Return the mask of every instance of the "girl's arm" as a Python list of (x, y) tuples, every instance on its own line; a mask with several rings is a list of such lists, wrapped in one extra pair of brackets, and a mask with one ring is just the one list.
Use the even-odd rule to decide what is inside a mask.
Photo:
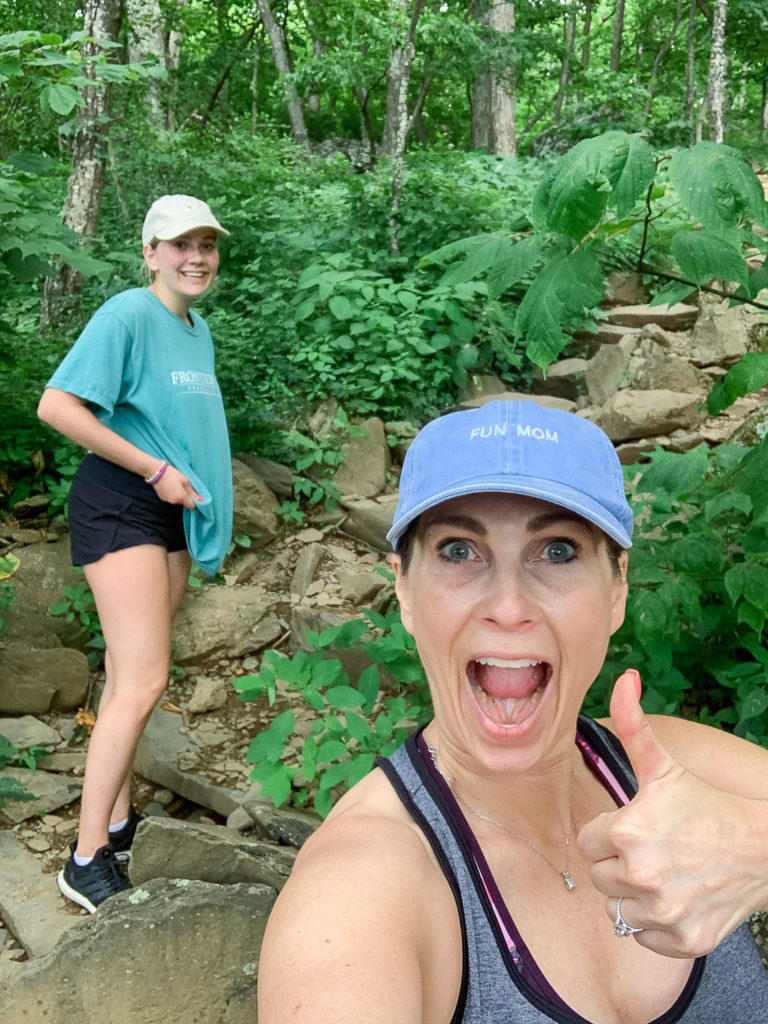
[[(85, 400), (76, 395), (48, 386), (42, 395), (37, 412), (41, 420), (60, 433), (92, 452), (146, 479), (151, 477), (161, 468), (162, 460), (143, 451), (100, 422), (88, 406)], [(170, 464), (154, 486), (160, 500), (173, 504), (180, 504), (192, 509), (199, 498), (187, 477)]]

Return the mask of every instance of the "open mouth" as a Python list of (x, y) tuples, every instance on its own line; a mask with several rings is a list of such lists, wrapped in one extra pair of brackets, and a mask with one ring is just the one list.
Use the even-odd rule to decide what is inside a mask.
[(494, 657), (482, 657), (470, 662), (467, 667), (467, 677), (474, 697), (480, 709), (496, 726), (519, 726), (531, 716), (539, 704), (551, 676), (551, 666), (544, 662), (532, 659), (505, 659)]

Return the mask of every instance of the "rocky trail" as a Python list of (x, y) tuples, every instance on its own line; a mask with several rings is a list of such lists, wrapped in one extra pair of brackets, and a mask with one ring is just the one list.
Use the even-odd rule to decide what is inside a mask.
[[(348, 439), (335, 482), (343, 501), (333, 513), (317, 512), (291, 533), (274, 511), (293, 492), (291, 471), (248, 454), (234, 458), (236, 544), (223, 568), (221, 583), (189, 587), (174, 628), (171, 676), (138, 750), (134, 803), (148, 815), (138, 831), (130, 874), (136, 888), (116, 897), (91, 917), (60, 897), (54, 880), (76, 833), (89, 721), (103, 677), (88, 667), (82, 632), (66, 616), (47, 613), (69, 586), (82, 601), (82, 578), (70, 568), (66, 527), (49, 513), (47, 496), (37, 495), (13, 507), (14, 518), (0, 523), (0, 554), (12, 553), (20, 560), (0, 637), (0, 733), (20, 749), (38, 748), (33, 765), (0, 770), (0, 779), (15, 777), (36, 799), (0, 806), (0, 1024), (93, 1022), (253, 1024), (259, 941), (275, 894), (289, 873), (296, 851), (319, 821), (309, 807), (275, 809), (251, 780), (246, 755), (250, 742), (282, 709), (291, 705), (299, 721), (293, 753), (301, 746), (302, 707), (285, 688), (270, 709), (266, 698), (245, 704), (237, 698), (236, 682), (259, 669), (265, 649), (294, 652), (305, 647), (305, 632), (343, 623), (365, 607), (384, 608), (390, 603), (385, 536), (394, 511), (399, 463), (414, 425), (365, 420), (366, 437)], [(637, 283), (616, 282), (613, 301), (597, 334), (580, 338), (581, 354), (551, 366), (546, 379), (535, 383), (535, 400), (587, 414), (608, 432), (625, 464), (660, 446), (676, 451), (733, 439), (751, 443), (768, 432), (768, 391), (740, 399), (725, 415), (710, 420), (700, 411), (704, 394), (744, 352), (766, 348), (765, 324), (745, 311), (706, 301), (699, 306), (651, 307), (642, 305)], [(502, 382), (479, 377), (461, 401), (474, 405), (506, 394)], [(329, 405), (317, 410), (304, 429), (316, 438), (324, 437), (335, 410)], [(753, 924), (768, 954), (764, 922)], [(351, 676), (362, 667), (349, 662)]]

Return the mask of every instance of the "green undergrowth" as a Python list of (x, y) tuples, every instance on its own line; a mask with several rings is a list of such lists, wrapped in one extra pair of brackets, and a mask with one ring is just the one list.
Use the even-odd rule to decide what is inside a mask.
[[(734, 444), (677, 454), (657, 450), (648, 464), (625, 469), (636, 518), (636, 531), (629, 563), (629, 596), (625, 622), (614, 637), (603, 670), (587, 696), (583, 710), (595, 716), (607, 715), (612, 683), (626, 668), (638, 668), (644, 683), (643, 706), (648, 713), (679, 714), (732, 732), (768, 747), (768, 650), (765, 643), (768, 612), (768, 439), (751, 450)], [(380, 756), (386, 756), (432, 714), (427, 683), (412, 640), (394, 608), (384, 616), (365, 610), (363, 618), (305, 637), (311, 649), (291, 656), (267, 651), (260, 672), (235, 681), (241, 700), (289, 703), (251, 743), (247, 757), (264, 796), (279, 805), (289, 802), (302, 807), (311, 800), (321, 816), (328, 813), (336, 796), (364, 776)], [(355, 678), (350, 678), (333, 650), (364, 651), (372, 663)], [(381, 689), (380, 666), (398, 683), (395, 695)], [(297, 736), (302, 737), (300, 754), (295, 754)]]

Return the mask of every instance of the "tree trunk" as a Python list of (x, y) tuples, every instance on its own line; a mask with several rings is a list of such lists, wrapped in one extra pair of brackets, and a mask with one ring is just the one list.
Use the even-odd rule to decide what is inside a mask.
[(651, 100), (654, 94), (655, 90), (656, 81), (662, 60), (673, 44), (682, 16), (682, 6), (683, 0), (677, 0), (677, 4), (672, 28), (669, 33), (662, 42), (655, 56), (650, 75), (648, 85), (648, 98), (644, 106), (644, 114), (646, 118), (650, 111)]
[(766, 135), (768, 132), (768, 63), (763, 68), (763, 72), (761, 96), (760, 136), (761, 141), (765, 141)]
[[(590, 38), (593, 10), (593, 5), (592, 0), (586, 0), (584, 7), (584, 20), (582, 32), (581, 67), (582, 72), (587, 72), (589, 68), (590, 58)], [(577, 94), (577, 100), (581, 103), (584, 99), (584, 92), (580, 90)]]
[[(170, 31), (168, 35), (166, 55), (166, 69), (172, 76), (168, 90), (170, 98), (167, 107), (166, 126), (169, 131), (175, 131), (175, 114), (178, 96), (178, 84), (174, 73), (179, 69), (180, 55), (183, 38), (183, 34), (175, 29)], [(188, 6), (188, 0), (173, 0), (177, 6)]]
[(275, 19), (268, 0), (256, 0), (264, 27), (269, 38), (275, 65), (279, 75), (284, 81), (284, 88), (291, 126), (291, 135), (297, 143), (304, 146), (308, 145), (308, 136), (304, 120), (300, 98), (291, 78), (292, 73), (286, 47), (285, 35)]
[(570, 79), (570, 61), (573, 54), (575, 39), (575, 15), (573, 9), (569, 8), (565, 13), (564, 30), (564, 51), (562, 60), (557, 94), (554, 101), (553, 114), (555, 121), (559, 121), (566, 94), (566, 90)]
[[(392, 50), (387, 75), (386, 102), (386, 115), (381, 144), (381, 152), (385, 155), (395, 157), (397, 149), (397, 140), (401, 125), (407, 118), (407, 95), (410, 82), (410, 73), (414, 55), (413, 44), (408, 48), (409, 32), (404, 40), (401, 38)], [(404, 21), (408, 13), (408, 0), (389, 0), (393, 19)], [(420, 9), (422, 3), (416, 3)]]
[[(471, 113), (471, 135), (473, 145), (478, 148), (486, 148), (489, 153), (497, 155), (516, 155), (516, 113), (515, 68), (511, 63), (499, 71), (491, 70), (475, 78), (474, 95)], [(496, 2), (479, 19), (494, 32), (509, 35), (515, 30), (515, 13), (514, 2)]]
[[(392, 252), (399, 252), (398, 231), (398, 216), (403, 193), (404, 171), (404, 152), (407, 133), (413, 121), (409, 121), (407, 100), (411, 72), (415, 51), (415, 33), (425, 0), (414, 0), (410, 21), (406, 37), (394, 50), (388, 74), (387, 97), (387, 122), (391, 136), (389, 149), (383, 151), (393, 159), (393, 197), (390, 214), (390, 248)], [(407, 11), (407, 0), (391, 0), (396, 9), (395, 13)], [(390, 110), (390, 99), (395, 103), (394, 84), (397, 84), (396, 104)], [(385, 139), (388, 132), (385, 127)]]
[(584, 22), (582, 32), (583, 41), (581, 55), (581, 67), (583, 71), (589, 70), (590, 56), (590, 37), (593, 12), (593, 4), (591, 0), (587, 0), (584, 6), (585, 7)]
[(696, 0), (690, 0), (687, 35), (686, 89), (685, 119), (688, 124), (693, 125), (695, 94), (695, 30)]
[(372, 167), (374, 163), (375, 147), (372, 125), (368, 108), (368, 100), (372, 91), (366, 91), (355, 85), (354, 93), (360, 109), (360, 130), (363, 158), (367, 162), (367, 166)]
[(624, 20), (625, 0), (616, 0), (616, 5), (614, 27), (610, 61), (610, 70), (618, 73), (620, 65), (620, 57)]
[[(314, 113), (318, 112), (320, 108), (321, 98), (318, 93), (312, 93), (309, 97), (309, 109)], [(323, 50), (323, 44), (319, 39), (315, 38), (313, 40), (313, 57), (317, 60), (322, 56)]]
[[(63, 223), (84, 238), (94, 237), (98, 227), (104, 186), (106, 159), (106, 128), (110, 103), (110, 87), (106, 85), (102, 88), (86, 87), (82, 94), (85, 106), (77, 108), (77, 129), (73, 143), (72, 164), (62, 216)], [(80, 272), (62, 264), (57, 267), (56, 275), (45, 280), (41, 306), (41, 328), (50, 328), (76, 315), (84, 279)], [(106, 41), (116, 41), (120, 25), (120, 0), (84, 0), (82, 6), (84, 30), (89, 36)], [(91, 55), (99, 52), (98, 44), (87, 42), (82, 45), (83, 54)]]
[(252, 70), (250, 89), (252, 98), (251, 105), (251, 133), (254, 138), (257, 134), (258, 124), (258, 85), (259, 67), (261, 52), (263, 41), (263, 25), (257, 37), (253, 55)]
[(725, 51), (725, 28), (727, 9), (727, 0), (715, 0), (714, 17), (712, 33), (712, 43), (707, 91), (709, 106), (709, 137), (712, 142), (723, 143), (723, 112), (727, 57)]
[[(128, 54), (129, 62), (136, 63), (148, 58), (154, 58), (160, 66), (165, 67), (165, 41), (163, 33), (164, 21), (158, 0), (124, 0), (124, 7), (127, 20)], [(160, 81), (153, 79), (149, 82), (147, 97), (153, 120), (157, 123), (162, 122), (163, 118), (160, 96)]]

